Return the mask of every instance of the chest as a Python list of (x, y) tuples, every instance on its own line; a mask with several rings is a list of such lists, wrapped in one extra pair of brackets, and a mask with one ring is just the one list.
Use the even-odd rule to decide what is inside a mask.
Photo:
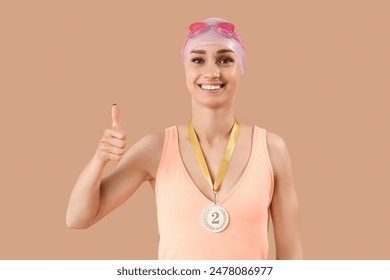
[[(230, 193), (240, 179), (246, 168), (251, 155), (253, 134), (253, 127), (242, 127), (228, 168), (227, 172), (217, 193), (217, 201), (221, 200)], [(179, 128), (179, 145), (180, 155), (184, 165), (190, 177), (201, 193), (212, 202), (214, 200), (214, 196), (212, 188), (205, 177), (199, 164), (187, 135), (184, 130)], [(207, 146), (209, 145), (201, 145), (204, 157), (206, 161), (212, 181), (214, 182), (220, 167), (224, 152), (225, 152), (226, 142), (219, 145)]]

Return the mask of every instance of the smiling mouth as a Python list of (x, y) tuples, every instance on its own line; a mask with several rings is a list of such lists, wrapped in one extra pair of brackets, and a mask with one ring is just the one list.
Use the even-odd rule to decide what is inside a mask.
[(198, 85), (201, 89), (206, 90), (218, 90), (224, 87), (226, 85), (224, 84), (219, 84), (211, 85), (202, 84)]

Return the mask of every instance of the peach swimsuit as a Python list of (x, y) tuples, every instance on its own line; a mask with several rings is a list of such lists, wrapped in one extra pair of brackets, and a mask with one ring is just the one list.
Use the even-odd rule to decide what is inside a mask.
[(213, 259), (268, 259), (268, 234), (269, 208), (272, 199), (273, 189), (273, 174), (266, 143), (266, 130), (255, 126), (253, 131), (252, 148), (249, 160), (243, 173), (231, 192), (225, 197), (218, 201), (229, 213), (229, 224), (224, 231), (217, 233), (210, 232), (203, 227), (201, 221), (202, 212), (213, 203), (204, 196), (192, 180), (182, 160), (179, 148), (178, 132), (177, 126), (165, 129), (165, 137), (163, 150), (156, 178), (156, 198), (158, 226), (160, 237), (158, 259), (198, 259), (202, 260)]

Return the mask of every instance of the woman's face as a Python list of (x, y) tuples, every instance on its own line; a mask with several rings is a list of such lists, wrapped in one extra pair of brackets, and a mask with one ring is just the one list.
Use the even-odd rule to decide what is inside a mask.
[(190, 93), (195, 100), (211, 107), (218, 107), (230, 101), (233, 101), (242, 75), (241, 71), (241, 67), (236, 55), (229, 49), (222, 45), (210, 44), (212, 45), (204, 45), (194, 48), (187, 56), (184, 64), (185, 66), (186, 82)]

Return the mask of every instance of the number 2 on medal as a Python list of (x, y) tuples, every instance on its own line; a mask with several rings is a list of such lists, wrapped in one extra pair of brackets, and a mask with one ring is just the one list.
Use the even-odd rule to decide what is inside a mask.
[(217, 212), (213, 212), (212, 214), (212, 218), (215, 218), (212, 220), (212, 224), (219, 224), (219, 213)]

